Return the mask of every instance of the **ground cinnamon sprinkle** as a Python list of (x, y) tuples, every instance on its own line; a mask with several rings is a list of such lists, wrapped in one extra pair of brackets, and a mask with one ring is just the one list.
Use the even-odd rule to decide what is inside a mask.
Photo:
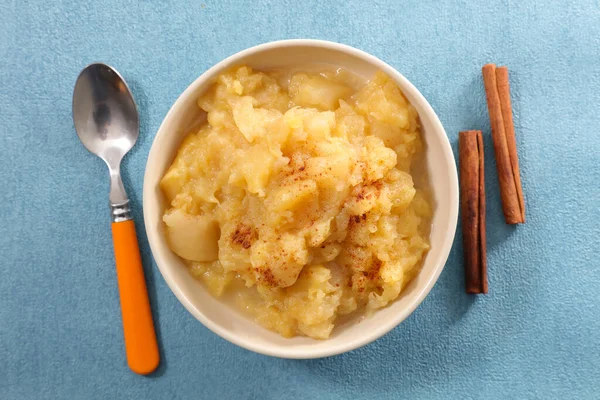
[(270, 287), (274, 287), (278, 285), (278, 281), (277, 280), (270, 269), (269, 268), (265, 268), (260, 270), (260, 281), (266, 286)]
[(249, 249), (254, 241), (258, 237), (256, 230), (249, 226), (244, 224), (239, 224), (236, 230), (232, 233), (231, 237), (231, 241), (236, 244), (241, 245), (245, 249)]
[(373, 281), (379, 277), (379, 273), (382, 266), (382, 261), (377, 258), (375, 258), (371, 266), (367, 271), (363, 271), (363, 276), (369, 280), (369, 281)]

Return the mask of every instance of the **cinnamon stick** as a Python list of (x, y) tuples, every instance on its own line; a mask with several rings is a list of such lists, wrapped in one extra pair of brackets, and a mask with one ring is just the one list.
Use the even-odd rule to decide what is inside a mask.
[(521, 181), (516, 143), (516, 139), (513, 119), (508, 72), (508, 68), (505, 66), (496, 68), (496, 74), (497, 88), (501, 106), (507, 144), (513, 174), (515, 181), (521, 216), (521, 223), (525, 223), (525, 207)]
[[(496, 66), (493, 64), (486, 64), (482, 69), (483, 79), (484, 83), (492, 133), (496, 163), (504, 216), (507, 224), (524, 223), (524, 213), (521, 209), (517, 187), (517, 183), (513, 171), (502, 110), (503, 109), (498, 91), (496, 72)], [(508, 110), (511, 106), (505, 104), (504, 108)]]
[(482, 132), (474, 130), (460, 132), (459, 137), (460, 190), (461, 194), (461, 207), (463, 238), (463, 245), (465, 261), (465, 284), (467, 293), (476, 294), (486, 294), (488, 290), (486, 254), (486, 217), (484, 171), (484, 158)]

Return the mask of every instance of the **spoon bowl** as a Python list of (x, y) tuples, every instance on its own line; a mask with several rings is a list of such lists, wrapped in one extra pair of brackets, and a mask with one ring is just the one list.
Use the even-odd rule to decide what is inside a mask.
[(110, 199), (112, 204), (123, 204), (128, 200), (120, 178), (120, 163), (123, 157), (134, 145), (139, 135), (139, 116), (136, 105), (130, 90), (124, 80), (116, 70), (106, 64), (95, 63), (87, 66), (80, 74), (76, 82), (73, 95), (73, 118), (76, 131), (81, 141), (88, 150), (102, 159), (107, 165), (110, 171), (111, 179), (111, 186)]
[(112, 160), (111, 155), (123, 157), (133, 146), (139, 135), (139, 114), (131, 92), (124, 80), (117, 71), (105, 64), (96, 63), (88, 66), (80, 73), (75, 86), (73, 98), (73, 115), (75, 127), (78, 135), (83, 144), (90, 152), (99, 156), (107, 161)]

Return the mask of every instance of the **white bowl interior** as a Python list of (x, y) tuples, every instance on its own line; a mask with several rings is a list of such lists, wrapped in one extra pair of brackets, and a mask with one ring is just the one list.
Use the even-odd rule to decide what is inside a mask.
[[(143, 204), (146, 228), (154, 257), (165, 280), (184, 306), (207, 327), (226, 339), (245, 348), (265, 354), (293, 358), (314, 358), (345, 352), (370, 342), (383, 335), (407, 317), (425, 297), (437, 279), (446, 261), (455, 232), (458, 207), (458, 184), (453, 155), (446, 134), (437, 117), (425, 99), (400, 73), (376, 58), (353, 48), (333, 43), (309, 40), (295, 40), (270, 43), (246, 50), (221, 62), (201, 76), (183, 93), (170, 110), (157, 133), (149, 156), (144, 182)], [(162, 214), (165, 206), (163, 197), (158, 185), (162, 176), (171, 163), (180, 142), (198, 116), (197, 97), (211, 85), (215, 77), (224, 70), (236, 65), (245, 64), (257, 69), (280, 68), (314, 63), (323, 63), (341, 67), (366, 78), (370, 77), (378, 70), (382, 70), (395, 80), (419, 113), (426, 146), (426, 164), (436, 206), (431, 229), (431, 249), (425, 260), (422, 270), (394, 303), (368, 318), (348, 322), (336, 327), (328, 340), (319, 341), (303, 337), (287, 339), (263, 328), (233, 306), (210, 295), (200, 282), (193, 279), (180, 259), (169, 250), (163, 234)]]

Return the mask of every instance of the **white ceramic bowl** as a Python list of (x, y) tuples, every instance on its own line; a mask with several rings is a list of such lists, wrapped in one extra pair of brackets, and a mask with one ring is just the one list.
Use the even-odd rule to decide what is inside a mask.
[[(408, 80), (392, 67), (372, 55), (345, 45), (317, 40), (285, 40), (260, 45), (240, 52), (222, 61), (204, 73), (187, 88), (171, 108), (161, 125), (155, 138), (148, 159), (144, 178), (143, 199), (144, 216), (147, 234), (154, 258), (166, 282), (185, 308), (209, 329), (228, 341), (255, 352), (285, 358), (315, 358), (335, 355), (352, 350), (371, 342), (388, 332), (409, 316), (427, 295), (437, 280), (446, 262), (455, 233), (458, 209), (458, 182), (454, 158), (446, 133), (434, 111), (422, 95)], [(309, 63), (324, 63), (342, 67), (366, 78), (381, 70), (395, 80), (419, 114), (426, 146), (426, 161), (436, 205), (431, 229), (431, 247), (421, 271), (394, 303), (359, 322), (349, 322), (336, 327), (329, 339), (320, 341), (304, 337), (287, 339), (265, 329), (235, 308), (210, 295), (201, 284), (190, 275), (182, 262), (168, 247), (163, 234), (162, 216), (165, 204), (159, 185), (160, 179), (172, 161), (181, 140), (198, 114), (197, 97), (211, 85), (219, 74), (232, 66), (245, 64), (257, 69), (303, 65)]]

